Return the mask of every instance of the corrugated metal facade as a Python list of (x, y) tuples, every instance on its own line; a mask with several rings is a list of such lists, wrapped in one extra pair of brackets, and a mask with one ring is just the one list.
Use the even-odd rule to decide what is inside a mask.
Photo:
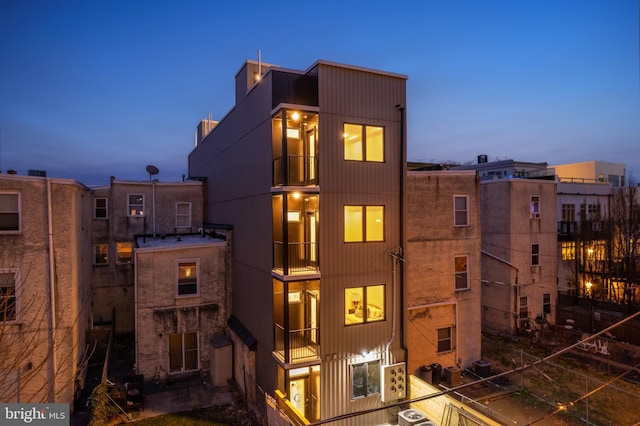
[[(234, 224), (233, 241), (234, 271), (234, 314), (258, 341), (256, 356), (256, 388), (272, 394), (277, 388), (286, 393), (274, 354), (274, 330), (272, 270), (273, 240), (273, 197), (288, 193), (289, 188), (273, 188), (273, 164), (278, 132), (272, 130), (273, 99), (288, 99), (287, 109), (294, 108), (292, 100), (306, 99), (311, 111), (318, 111), (317, 153), (319, 186), (303, 188), (319, 195), (318, 234), (320, 277), (319, 307), (320, 365), (320, 417), (324, 419), (384, 406), (379, 395), (351, 401), (350, 365), (362, 361), (364, 352), (384, 363), (404, 360), (404, 351), (401, 347), (401, 298), (402, 270), (389, 254), (402, 246), (401, 195), (405, 151), (403, 113), (397, 106), (404, 107), (406, 98), (406, 77), (323, 62), (319, 62), (307, 75), (317, 77), (317, 97), (310, 86), (311, 78), (297, 79), (294, 70), (289, 81), (279, 74), (277, 80), (287, 82), (286, 93), (275, 93), (274, 74), (290, 72), (275, 68), (247, 93), (234, 108), (193, 151), (189, 158), (190, 175), (208, 177), (208, 222)], [(345, 287), (385, 284), (385, 321), (345, 326)], [(344, 122), (384, 127), (384, 163), (344, 161), (343, 132)], [(344, 243), (344, 205), (384, 205), (384, 242)], [(389, 420), (387, 410), (381, 410), (369, 415), (355, 417), (335, 424), (364, 425), (383, 423)], [(385, 354), (391, 336), (390, 359)]]

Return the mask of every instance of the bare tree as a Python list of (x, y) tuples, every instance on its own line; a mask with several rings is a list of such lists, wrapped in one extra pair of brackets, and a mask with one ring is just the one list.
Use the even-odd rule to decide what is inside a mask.
[(41, 277), (36, 277), (31, 272), (32, 268), (15, 236), (3, 235), (0, 247), (0, 402), (25, 402), (40, 403), (64, 400), (77, 383), (78, 375), (83, 368), (78, 368), (74, 378), (73, 365), (74, 352), (82, 339), (74, 339), (72, 335), (77, 319), (67, 319), (62, 327), (55, 326), (60, 323), (66, 312), (56, 311), (55, 321), (51, 315), (51, 295), (39, 284), (47, 281)]

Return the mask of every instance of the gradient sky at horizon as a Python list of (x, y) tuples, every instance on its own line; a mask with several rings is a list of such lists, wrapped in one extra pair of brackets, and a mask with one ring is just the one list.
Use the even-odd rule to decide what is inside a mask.
[(211, 112), (213, 119), (221, 119), (234, 105), (234, 76), (246, 59), (257, 59), (259, 49), (264, 62), (304, 71), (319, 59), (407, 75), (408, 161), (475, 162), (478, 154), (486, 154), (490, 160), (507, 159), (554, 164), (595, 160), (627, 164), (628, 174), (640, 179), (640, 16), (638, 0), (424, 0), (406, 4), (327, 0), (321, 3), (216, 2), (81, 1), (5, 0), (0, 2), (0, 171), (14, 169), (25, 175), (28, 169), (44, 169), (50, 177), (74, 178), (87, 185), (107, 184), (111, 175), (119, 179), (149, 179), (145, 167), (150, 163), (160, 168), (159, 180), (179, 180), (187, 172), (187, 158), (197, 123)]

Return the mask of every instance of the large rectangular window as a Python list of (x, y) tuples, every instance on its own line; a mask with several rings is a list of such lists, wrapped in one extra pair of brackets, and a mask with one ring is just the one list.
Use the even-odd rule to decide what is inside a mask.
[(361, 242), (384, 241), (384, 206), (361, 206), (349, 205), (344, 207), (344, 242)]
[(528, 300), (527, 296), (521, 296), (519, 299), (519, 318), (522, 319), (526, 319), (529, 317), (528, 308)]
[(98, 197), (94, 199), (94, 219), (108, 219), (108, 199), (103, 197)]
[(0, 321), (16, 321), (16, 285), (15, 274), (12, 272), (0, 272)]
[(199, 365), (198, 344), (198, 337), (197, 332), (190, 332), (186, 333), (169, 333), (169, 372), (174, 373), (197, 370)]
[(344, 159), (354, 161), (384, 162), (384, 128), (377, 126), (368, 126), (357, 124), (344, 123)]
[(571, 260), (575, 260), (575, 256), (576, 244), (574, 241), (570, 241), (566, 242), (562, 242), (561, 245), (561, 259), (564, 261)]
[(0, 193), (0, 233), (16, 233), (20, 232), (20, 193)]
[(128, 194), (128, 210), (127, 212), (128, 216), (144, 216), (144, 194)]
[(381, 321), (385, 319), (385, 285), (371, 285), (373, 286), (355, 287), (345, 288), (345, 325), (358, 324)]
[(105, 243), (94, 244), (94, 265), (104, 265), (108, 264), (108, 245)]
[(467, 269), (467, 256), (457, 256), (454, 258), (455, 276), (455, 290), (464, 290), (469, 288), (468, 274)]
[(531, 247), (531, 266), (538, 266), (540, 263), (540, 251), (539, 244), (532, 244)]
[(116, 263), (121, 264), (131, 264), (133, 261), (133, 247), (132, 243), (128, 242), (118, 242), (117, 244)]
[(469, 226), (468, 201), (468, 196), (464, 196), (456, 195), (454, 198), (454, 224), (456, 227)]
[(576, 221), (575, 214), (575, 204), (562, 204), (562, 221), (571, 223)]
[(178, 296), (191, 295), (198, 295), (198, 261), (179, 261), (177, 267), (178, 271), (177, 288), (177, 292)]
[(437, 352), (440, 353), (451, 352), (454, 348), (454, 327), (452, 326), (437, 328)]
[(373, 361), (365, 362), (351, 365), (351, 386), (352, 390), (351, 395), (351, 399), (356, 399), (376, 395), (380, 393), (380, 360), (375, 360)]
[(191, 228), (191, 203), (187, 202), (177, 202), (176, 205), (176, 228)]

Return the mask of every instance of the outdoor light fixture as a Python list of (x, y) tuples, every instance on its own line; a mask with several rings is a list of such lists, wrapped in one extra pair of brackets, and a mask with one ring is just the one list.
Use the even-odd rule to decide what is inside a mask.
[(291, 117), (294, 121), (298, 121), (300, 117), (300, 114), (297, 112), (293, 112)]

